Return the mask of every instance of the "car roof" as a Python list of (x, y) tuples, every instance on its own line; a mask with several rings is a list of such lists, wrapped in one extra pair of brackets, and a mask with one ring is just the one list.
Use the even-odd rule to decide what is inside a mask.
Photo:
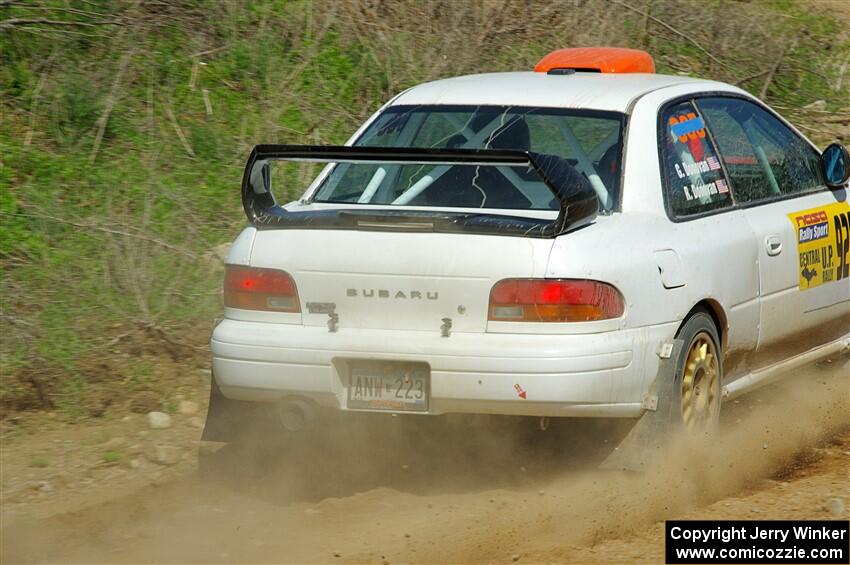
[(572, 74), (549, 74), (537, 72), (505, 72), (461, 76), (421, 84), (406, 90), (393, 100), (391, 105), (497, 105), (589, 109), (627, 113), (633, 101), (649, 92), (668, 87), (689, 84), (693, 85), (695, 90), (744, 92), (739, 89), (721, 82), (682, 76), (631, 73), (623, 74), (580, 72)]

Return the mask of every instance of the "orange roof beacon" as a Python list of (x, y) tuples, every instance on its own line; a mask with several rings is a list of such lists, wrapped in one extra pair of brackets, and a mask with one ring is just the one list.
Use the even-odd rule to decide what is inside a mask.
[(586, 48), (568, 48), (552, 51), (541, 59), (534, 68), (536, 72), (557, 74), (564, 71), (612, 73), (655, 73), (654, 59), (645, 51), (633, 49), (609, 47), (588, 47)]

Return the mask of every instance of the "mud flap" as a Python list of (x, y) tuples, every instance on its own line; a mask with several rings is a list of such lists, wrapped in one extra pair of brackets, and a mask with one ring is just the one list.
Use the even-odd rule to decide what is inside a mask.
[(675, 339), (670, 357), (661, 360), (656, 377), (649, 389), (658, 398), (656, 410), (646, 410), (633, 427), (608, 457), (600, 464), (600, 468), (610, 470), (646, 471), (650, 465), (663, 451), (669, 440), (674, 407), (672, 400), (675, 393), (676, 374), (680, 363), (680, 356), (685, 343), (681, 340)]
[(248, 433), (257, 429), (257, 425), (270, 422), (269, 406), (257, 403), (228, 399), (223, 395), (216, 382), (214, 375), (212, 373), (209, 406), (201, 441), (227, 442), (234, 442), (245, 438)]

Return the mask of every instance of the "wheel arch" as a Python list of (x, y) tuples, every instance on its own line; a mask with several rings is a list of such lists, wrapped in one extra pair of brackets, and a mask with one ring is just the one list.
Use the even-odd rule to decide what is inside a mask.
[(677, 336), (690, 317), (699, 312), (705, 312), (712, 318), (718, 333), (721, 351), (726, 351), (726, 342), (728, 331), (728, 319), (722, 306), (715, 299), (705, 298), (696, 303), (684, 317), (677, 331)]

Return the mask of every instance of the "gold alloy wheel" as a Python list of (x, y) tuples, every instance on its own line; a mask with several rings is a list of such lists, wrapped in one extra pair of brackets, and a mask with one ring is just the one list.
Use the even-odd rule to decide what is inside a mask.
[(684, 369), (681, 392), (681, 407), (683, 422), (689, 432), (706, 432), (710, 427), (719, 403), (719, 369), (717, 352), (712, 339), (707, 332), (701, 331), (695, 336), (691, 343)]

